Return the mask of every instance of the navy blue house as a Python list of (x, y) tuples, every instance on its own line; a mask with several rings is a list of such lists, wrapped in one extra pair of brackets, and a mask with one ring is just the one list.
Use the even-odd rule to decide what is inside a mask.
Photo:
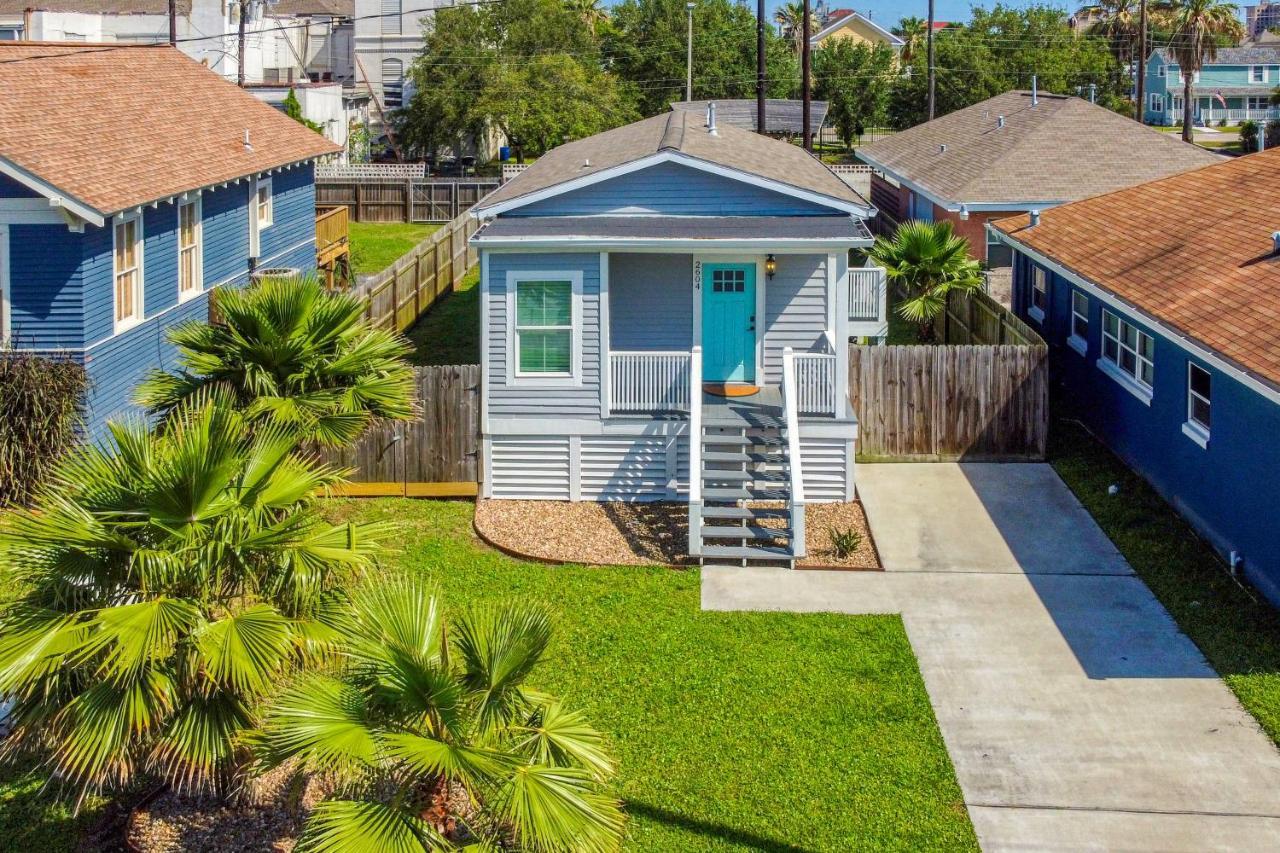
[(0, 338), (8, 346), (76, 359), (86, 366), (91, 384), (88, 401), (88, 436), (99, 437), (107, 420), (134, 413), (133, 390), (150, 369), (175, 367), (174, 351), (165, 332), (180, 321), (207, 319), (212, 290), (246, 284), (253, 272), (277, 267), (311, 271), (316, 263), (313, 161), (335, 149), (328, 141), (167, 47), (4, 45), (0, 47), (0, 83), (6, 93), (0, 113)]
[(1051, 347), (1051, 371), (1073, 413), (1130, 466), (1147, 479), (1236, 570), (1275, 604), (1280, 606), (1280, 235), (1272, 234), (1280, 224), (1280, 151), (1268, 151), (1031, 215), (1002, 220), (989, 227), (1014, 249), (1014, 311), (1040, 331)]

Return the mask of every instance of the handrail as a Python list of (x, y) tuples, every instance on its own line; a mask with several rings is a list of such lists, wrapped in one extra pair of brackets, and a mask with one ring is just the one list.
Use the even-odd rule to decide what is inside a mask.
[(701, 484), (702, 466), (701, 462), (702, 448), (702, 346), (693, 346), (690, 355), (690, 403), (689, 426), (689, 512), (688, 520), (689, 552), (691, 556), (699, 556), (701, 551), (701, 523), (702, 507)]
[(791, 347), (785, 347), (783, 355), (782, 398), (787, 434), (793, 556), (798, 558), (805, 556), (804, 525), (804, 506), (805, 502), (799, 426), (795, 354)]

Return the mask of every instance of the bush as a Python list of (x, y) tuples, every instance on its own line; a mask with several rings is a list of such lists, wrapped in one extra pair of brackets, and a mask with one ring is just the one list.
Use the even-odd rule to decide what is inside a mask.
[(832, 551), (838, 559), (844, 559), (850, 556), (860, 548), (862, 541), (862, 534), (853, 528), (842, 529), (833, 527), (829, 532)]
[(1223, 118), (1219, 121), (1218, 125), (1220, 128), (1224, 128), (1228, 126), (1228, 118)]
[(76, 440), (82, 423), (84, 396), (87, 386), (87, 375), (82, 365), (66, 359), (51, 359), (17, 351), (0, 352), (0, 462), (0, 506), (27, 503), (38, 490), (55, 463)]
[(1247, 120), (1242, 123), (1239, 131), (1242, 151), (1248, 153), (1258, 150), (1258, 138), (1259, 126), (1254, 120)]

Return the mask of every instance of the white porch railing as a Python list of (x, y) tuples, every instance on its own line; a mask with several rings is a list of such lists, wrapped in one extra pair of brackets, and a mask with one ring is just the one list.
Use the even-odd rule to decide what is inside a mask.
[(856, 322), (876, 321), (881, 323), (886, 317), (887, 303), (886, 274), (884, 268), (874, 267), (852, 267), (848, 270), (849, 290), (849, 320)]
[(839, 398), (837, 391), (837, 356), (830, 354), (818, 354), (805, 353), (794, 355), (797, 407), (800, 414), (838, 415), (837, 404)]
[(689, 412), (692, 397), (690, 372), (691, 352), (628, 352), (610, 351), (609, 356), (609, 410), (616, 413)]
[[(1280, 118), (1280, 108), (1235, 108), (1225, 109), (1220, 107), (1202, 108), (1194, 110), (1196, 116), (1199, 121), (1206, 123), (1219, 123), (1224, 118), (1232, 122), (1247, 120), (1259, 121)], [(1181, 119), (1182, 112), (1180, 108), (1174, 112), (1174, 120), (1177, 121)]]

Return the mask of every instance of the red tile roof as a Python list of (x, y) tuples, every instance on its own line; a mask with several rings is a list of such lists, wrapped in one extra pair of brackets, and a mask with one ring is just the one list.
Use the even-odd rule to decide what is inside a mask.
[(998, 220), (993, 226), (1026, 246), (1222, 356), (1273, 387), (1280, 388), (1280, 256), (1275, 251), (1271, 234), (1280, 229), (1280, 149), (1274, 149), (1046, 210), (1033, 228), (1026, 215)]
[[(75, 45), (23, 42), (0, 45), (0, 160), (102, 215), (188, 191), (340, 151), (339, 147), (230, 83), (170, 46)], [(247, 130), (252, 151), (243, 145)]]

